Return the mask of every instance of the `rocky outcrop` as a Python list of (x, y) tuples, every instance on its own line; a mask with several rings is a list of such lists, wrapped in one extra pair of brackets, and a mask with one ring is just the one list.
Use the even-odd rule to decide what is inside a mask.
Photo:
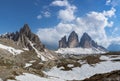
[(33, 33), (31, 31), (28, 25), (26, 23), (23, 28), (21, 28), (19, 32), (19, 36), (17, 40), (18, 40), (18, 44), (20, 45), (21, 43), (23, 47), (28, 47), (31, 51), (31, 48), (29, 42), (30, 40), (34, 45), (34, 47), (38, 49), (40, 51), (44, 51), (45, 46), (43, 45), (39, 39), (39, 37)]
[(64, 38), (63, 36), (59, 42), (59, 48), (66, 48), (67, 46), (66, 36), (64, 36)]
[(68, 47), (70, 48), (74, 48), (79, 46), (79, 42), (77, 33), (74, 31), (73, 31), (68, 38)]
[(31, 32), (31, 31), (28, 25), (26, 23), (23, 27), (23, 29), (22, 27), (18, 33), (18, 31), (14, 33), (8, 33), (4, 35), (1, 35), (1, 38), (5, 38), (10, 39), (16, 42), (17, 44), (18, 45), (22, 47), (23, 48), (28, 48), (30, 50), (34, 49), (32, 48), (29, 41), (31, 41), (34, 45), (35, 48), (40, 51), (44, 51), (45, 46), (42, 44), (38, 36)]

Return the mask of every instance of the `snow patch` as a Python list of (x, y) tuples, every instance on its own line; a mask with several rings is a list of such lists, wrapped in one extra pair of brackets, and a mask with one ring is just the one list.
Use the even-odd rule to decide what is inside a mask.
[(25, 69), (27, 67), (29, 67), (33, 65), (30, 63), (26, 63), (25, 65)]
[(28, 62), (33, 63), (37, 61), (35, 60), (32, 60)]
[(56, 53), (67, 54), (73, 54), (77, 55), (82, 54), (96, 54), (105, 53), (105, 52), (95, 48), (96, 49), (88, 48), (59, 48), (56, 52), (55, 50)]
[(28, 51), (30, 50), (27, 48), (23, 48), (23, 50)]
[(8, 46), (1, 44), (0, 43), (0, 48), (3, 49), (7, 50), (8, 51), (14, 55), (20, 54), (25, 51), (22, 50), (13, 48), (13, 47)]
[(37, 50), (34, 46), (34, 44), (30, 41), (28, 40), (30, 44), (37, 54), (38, 57), (41, 58), (42, 61), (46, 61), (49, 60), (45, 58), (42, 53)]
[(110, 60), (110, 58), (106, 56), (102, 56), (101, 55), (100, 60)]
[(102, 60), (106, 60), (110, 61), (111, 60), (115, 60), (120, 59), (120, 55), (115, 55), (115, 57), (110, 55), (108, 56), (104, 56), (104, 55), (99, 58)]
[(16, 75), (16, 80), (21, 81), (66, 81), (58, 78), (50, 77), (48, 78), (40, 77), (36, 75), (27, 73), (23, 73), (23, 75), (17, 76)]
[(0, 77), (0, 81), (4, 81), (1, 79)]
[(111, 72), (112, 71), (116, 70), (120, 70), (120, 63), (118, 62), (106, 61), (104, 62), (100, 62), (100, 63), (95, 65), (94, 67), (89, 65), (90, 64), (84, 64), (80, 67), (76, 67), (69, 71), (64, 71), (59, 68), (55, 67), (54, 67), (49, 71), (45, 72), (45, 71), (43, 72), (49, 76), (52, 76), (57, 77), (63, 80), (82, 80), (90, 77), (96, 74), (103, 73)]
[(66, 66), (70, 67), (74, 67), (74, 65), (73, 64), (69, 64)]

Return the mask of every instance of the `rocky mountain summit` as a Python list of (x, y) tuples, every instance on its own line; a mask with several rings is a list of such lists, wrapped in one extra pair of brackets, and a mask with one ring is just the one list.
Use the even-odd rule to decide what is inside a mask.
[(91, 48), (92, 46), (97, 47), (97, 43), (94, 42), (94, 40), (92, 40), (90, 36), (86, 33), (84, 33), (80, 40), (79, 46), (85, 48)]
[[(37, 57), (41, 58), (42, 61), (45, 61), (50, 59), (54, 59), (57, 58), (53, 55), (55, 54), (44, 47), (46, 46), (42, 44), (39, 38), (36, 34), (32, 33), (32, 31), (31, 31), (29, 26), (27, 25), (29, 24), (25, 24), (20, 30), (15, 32), (16, 33), (12, 32), (14, 33), (8, 33), (0, 36), (1, 44), (3, 39), (4, 45), (6, 45), (4, 41), (5, 39), (7, 43), (7, 46), (5, 47), (9, 46), (13, 45), (13, 46), (18, 48), (21, 49), (22, 52), (24, 49), (28, 49), (27, 50), (35, 52), (37, 55)], [(13, 41), (11, 43), (8, 41)], [(13, 51), (12, 48), (11, 51)], [(14, 42), (14, 46), (13, 44)]]
[(74, 31), (72, 32), (71, 33), (68, 38), (68, 42), (66, 39), (66, 36), (63, 37), (59, 42), (59, 48), (67, 48), (65, 47), (72, 48), (80, 47), (83, 48), (91, 48), (96, 50), (97, 49), (101, 50), (102, 51), (107, 51), (105, 48), (97, 44), (86, 32), (84, 33), (83, 34), (79, 42), (78, 34)]
[(79, 46), (79, 42), (77, 33), (74, 31), (72, 32), (71, 33), (68, 38), (68, 47), (71, 48), (78, 47)]
[(59, 47), (62, 48), (60, 47), (66, 48), (67, 46), (66, 36), (64, 36), (64, 38), (63, 36), (59, 42)]
[(17, 45), (24, 48), (29, 48), (27, 49), (32, 50), (32, 48), (29, 42), (30, 40), (33, 44), (34, 42), (34, 47), (38, 49), (40, 51), (44, 51), (45, 46), (42, 44), (38, 37), (38, 36), (31, 32), (31, 31), (28, 25), (26, 23), (23, 27), (23, 29), (22, 27), (18, 33), (18, 31), (14, 33), (14, 32), (12, 33), (8, 33), (4, 35), (1, 35), (0, 39), (1, 38), (5, 38), (10, 39), (18, 43), (17, 44)]

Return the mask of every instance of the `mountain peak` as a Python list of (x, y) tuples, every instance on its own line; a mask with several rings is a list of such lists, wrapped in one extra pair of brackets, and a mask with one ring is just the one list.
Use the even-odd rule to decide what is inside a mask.
[(24, 34), (28, 36), (31, 32), (30, 27), (29, 28), (28, 24), (24, 24), (24, 25), (20, 30), (20, 34)]
[(74, 31), (72, 31), (68, 38), (68, 47), (72, 48), (77, 47), (78, 47), (79, 43), (78, 36), (76, 32)]
[(66, 48), (67, 46), (66, 35), (64, 37), (63, 36), (59, 42), (59, 48)]
[(23, 29), (28, 30), (30, 30), (30, 28), (28, 24), (24, 24)]
[(78, 34), (74, 31), (73, 30), (70, 34), (70, 36), (72, 35), (76, 35)]
[(77, 32), (73, 31), (70, 33), (73, 34)]
[(97, 45), (88, 34), (89, 33), (84, 32), (86, 33), (83, 33), (82, 37), (81, 37), (79, 46), (85, 48), (90, 48), (95, 46), (96, 48), (97, 46)]
[(88, 33), (85, 32), (84, 34), (83, 32), (82, 39), (89, 40), (90, 42), (91, 38), (88, 34)]

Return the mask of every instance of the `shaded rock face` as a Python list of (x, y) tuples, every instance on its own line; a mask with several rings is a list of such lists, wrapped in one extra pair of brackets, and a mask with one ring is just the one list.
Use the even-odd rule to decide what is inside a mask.
[(59, 48), (66, 48), (67, 46), (66, 36), (64, 36), (64, 38), (63, 36), (59, 42)]
[(66, 39), (66, 36), (65, 36), (62, 38), (61, 39), (59, 42), (59, 48), (64, 48), (69, 47), (70, 48), (74, 48), (79, 46), (79, 42), (77, 33), (75, 31), (71, 32), (71, 33), (68, 38), (68, 42)]
[(71, 48), (78, 47), (79, 46), (79, 42), (77, 33), (74, 31), (73, 31), (68, 38), (68, 47)]
[(91, 37), (86, 33), (84, 33), (80, 40), (80, 42), (79, 46), (83, 48), (90, 48), (94, 47), (97, 48), (98, 46), (96, 42), (95, 44), (95, 41), (91, 39)]
[(33, 33), (31, 31), (28, 25), (26, 23), (23, 27), (23, 29), (22, 27), (18, 33), (18, 31), (14, 33), (9, 33), (5, 35), (2, 35), (1, 38), (7, 38), (12, 40), (16, 42), (17, 44), (18, 45), (24, 48), (29, 48), (29, 50), (32, 50), (32, 48), (29, 41), (31, 41), (34, 45), (34, 47), (38, 49), (40, 51), (44, 51), (45, 46), (43, 45), (39, 39), (39, 37)]
[(80, 40), (79, 46), (83, 48), (96, 48), (102, 51), (107, 51), (107, 49), (99, 45), (93, 40), (92, 39), (87, 33), (84, 33)]
[[(31, 48), (29, 42), (30, 41), (35, 45), (33, 46), (39, 50), (39, 51), (43, 51), (45, 47), (41, 42), (39, 39), (39, 38), (36, 34), (32, 33), (28, 25), (26, 23), (23, 28), (21, 28), (19, 32), (18, 42), (19, 46), (21, 43), (23, 47), (28, 47), (31, 51)], [(28, 40), (29, 40), (29, 41), (28, 42)]]

